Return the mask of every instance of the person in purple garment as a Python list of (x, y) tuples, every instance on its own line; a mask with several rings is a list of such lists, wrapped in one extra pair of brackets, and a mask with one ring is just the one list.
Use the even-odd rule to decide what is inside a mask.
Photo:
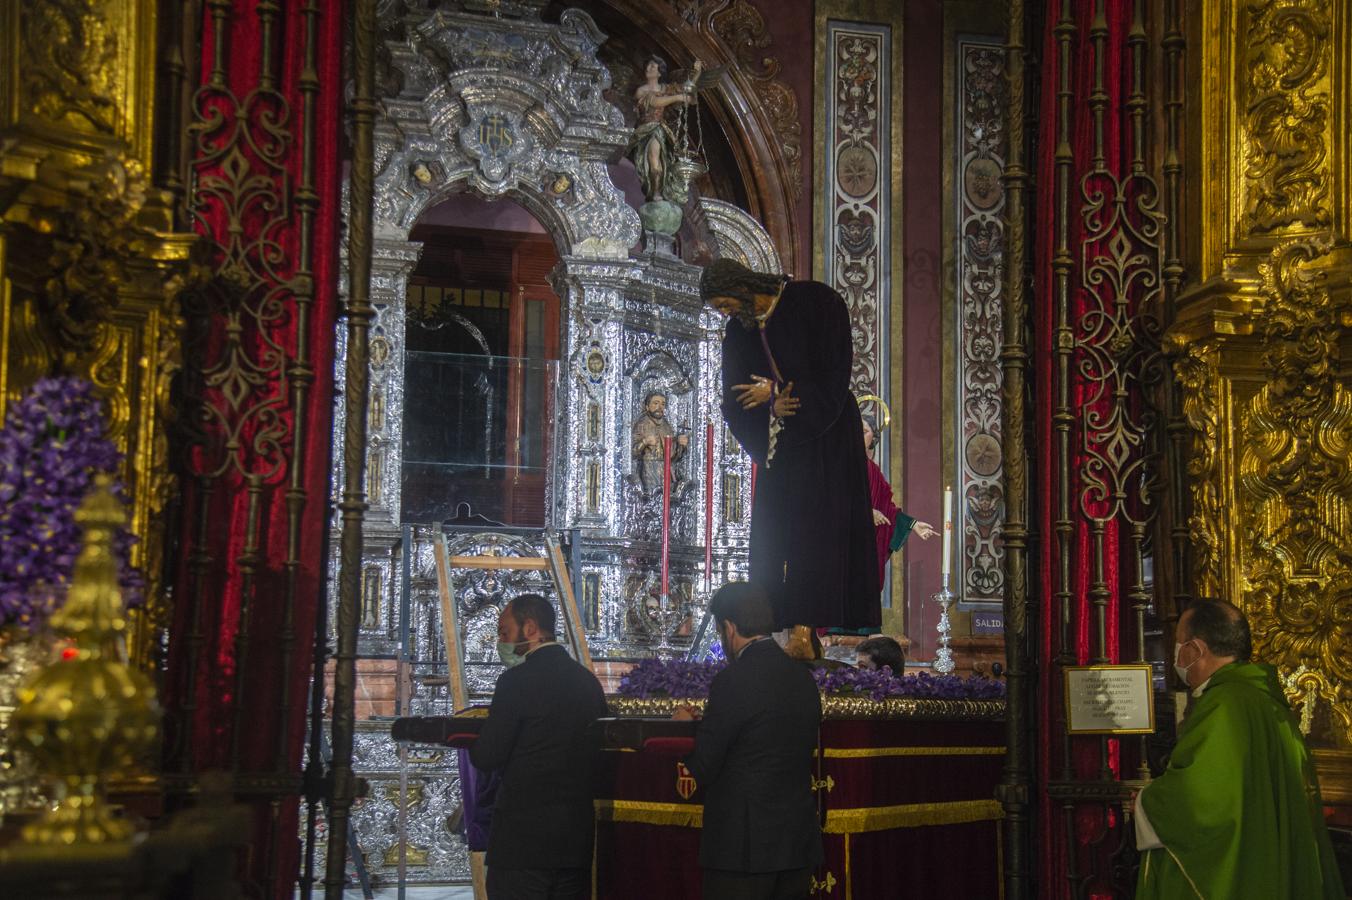
[(487, 900), (485, 858), (491, 826), (493, 807), (501, 777), (497, 771), (480, 771), (470, 762), (468, 749), (458, 749), (458, 766), (464, 812), (463, 825), (464, 837), (470, 857), (471, 876), (476, 900)]

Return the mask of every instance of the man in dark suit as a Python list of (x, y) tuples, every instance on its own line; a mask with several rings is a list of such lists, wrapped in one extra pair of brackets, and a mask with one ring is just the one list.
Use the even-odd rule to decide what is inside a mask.
[(588, 735), (588, 725), (608, 712), (602, 688), (593, 674), (573, 660), (565, 648), (555, 642), (555, 615), (552, 605), (537, 594), (524, 594), (513, 599), (498, 618), (499, 654), (508, 667), (499, 678), (486, 722), (469, 755), (478, 769), (501, 771), (502, 780), (494, 806), (487, 850), (487, 890), (490, 900), (581, 900), (590, 896), (594, 819), (592, 773), (599, 746)]
[[(703, 791), (704, 809), (699, 861), (704, 870), (703, 900), (802, 900), (808, 896), (812, 873), (823, 859), (816, 803), (810, 786), (821, 715), (819, 691), (807, 666), (790, 658), (769, 636), (775, 619), (763, 588), (736, 581), (719, 588), (710, 604), (725, 652), (732, 663), (713, 680), (693, 752), (684, 761)], [(693, 710), (678, 711), (676, 718), (693, 718)]]

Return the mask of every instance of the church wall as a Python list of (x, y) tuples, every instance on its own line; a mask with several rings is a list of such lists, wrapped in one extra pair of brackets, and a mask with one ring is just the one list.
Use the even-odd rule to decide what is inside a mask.
[[(945, 395), (942, 317), (943, 254), (942, 211), (945, 206), (943, 146), (943, 44), (933, 36), (942, 33), (944, 13), (942, 0), (921, 0), (907, 4), (903, 29), (903, 142), (905, 157), (901, 187), (903, 200), (901, 286), (893, 291), (893, 340), (899, 344), (893, 376), (895, 417), (901, 421), (901, 457), (888, 470), (900, 498), (902, 510), (939, 526), (947, 452), (943, 438), (945, 421), (942, 399)], [(938, 589), (942, 553), (939, 539), (909, 542), (893, 565), (893, 624), (903, 601), (906, 612), (905, 632), (912, 642), (911, 658), (928, 659), (934, 656), (938, 607), (928, 599)]]
[(817, 143), (811, 139), (810, 115), (816, 101), (814, 89), (812, 60), (814, 41), (814, 0), (748, 0), (765, 18), (766, 32), (772, 41), (771, 48), (783, 67), (778, 77), (791, 89), (797, 100), (800, 120), (803, 124), (804, 132), (801, 148), (801, 176), (798, 185), (800, 191), (796, 205), (797, 222), (802, 223), (798, 235), (798, 258), (803, 261), (798, 271), (790, 273), (797, 278), (812, 277), (808, 270), (812, 256), (812, 232), (808, 226), (813, 220), (813, 196), (812, 185)]

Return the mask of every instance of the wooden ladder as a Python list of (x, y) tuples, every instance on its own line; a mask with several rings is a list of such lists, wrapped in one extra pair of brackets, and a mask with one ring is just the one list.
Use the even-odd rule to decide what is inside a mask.
[(453, 556), (449, 553), (445, 531), (438, 528), (433, 547), (442, 617), (442, 623), (448, 663), (448, 682), (451, 700), (455, 710), (463, 710), (469, 706), (464, 676), (463, 649), (454, 600), (452, 570), (458, 568), (500, 571), (517, 570), (532, 570), (549, 571), (560, 599), (568, 644), (577, 660), (589, 670), (594, 668), (568, 569), (555, 535), (547, 532), (545, 536), (545, 555), (538, 557), (486, 555), (478, 556)]

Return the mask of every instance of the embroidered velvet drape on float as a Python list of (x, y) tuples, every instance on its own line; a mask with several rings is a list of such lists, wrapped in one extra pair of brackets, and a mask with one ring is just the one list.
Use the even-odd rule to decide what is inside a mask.
[(1138, 777), (1144, 739), (1067, 735), (1064, 709), (1063, 666), (1142, 661), (1147, 602), (1145, 571), (1158, 498), (1158, 416), (1147, 402), (1165, 375), (1159, 353), (1163, 219), (1157, 182), (1147, 173), (1145, 2), (1046, 0), (1044, 17), (1036, 163), (1033, 342), (1035, 382), (1034, 463), (1039, 543), (1036, 566), (1038, 690), (1039, 795), (1036, 800), (1040, 862), (1040, 897), (1130, 897), (1132, 834), (1122, 823), (1119, 779)]
[(184, 301), (183, 443), (178, 454), (183, 497), (167, 690), (170, 713), (166, 747), (167, 772), (230, 771), (236, 795), (257, 808), (247, 874), (254, 896), (289, 896), (299, 867), (297, 810), (316, 617), (324, 591), (324, 532), (328, 511), (339, 235), (342, 1), (324, 0), (279, 4), (265, 0), (207, 0), (201, 27), (201, 84), (192, 100), (187, 141), (192, 179), (189, 202), (197, 231), (209, 238), (215, 277), (206, 289)]

